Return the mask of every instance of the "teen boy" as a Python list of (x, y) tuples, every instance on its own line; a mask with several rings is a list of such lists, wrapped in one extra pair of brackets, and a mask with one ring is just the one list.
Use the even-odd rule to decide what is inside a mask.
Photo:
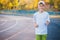
[(47, 36), (47, 26), (50, 22), (50, 20), (48, 12), (44, 11), (45, 7), (45, 3), (42, 1), (41, 0), (38, 4), (38, 11), (34, 14), (33, 19), (34, 17), (34, 24), (36, 37), (36, 40), (46, 40)]

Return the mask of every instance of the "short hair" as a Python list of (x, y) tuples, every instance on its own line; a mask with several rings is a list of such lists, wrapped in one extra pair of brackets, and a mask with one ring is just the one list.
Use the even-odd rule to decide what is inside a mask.
[(44, 1), (40, 1), (39, 3), (38, 1), (38, 5), (43, 4), (41, 5), (45, 5), (45, 2)]

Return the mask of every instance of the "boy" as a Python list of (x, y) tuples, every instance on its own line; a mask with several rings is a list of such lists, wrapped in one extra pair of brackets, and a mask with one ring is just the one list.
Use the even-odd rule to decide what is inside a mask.
[(50, 22), (49, 15), (45, 10), (44, 12), (45, 7), (45, 3), (42, 1), (41, 0), (38, 4), (38, 10), (39, 8), (38, 12), (35, 13), (33, 17), (34, 17), (34, 24), (36, 37), (36, 40), (46, 40), (47, 36), (47, 26)]

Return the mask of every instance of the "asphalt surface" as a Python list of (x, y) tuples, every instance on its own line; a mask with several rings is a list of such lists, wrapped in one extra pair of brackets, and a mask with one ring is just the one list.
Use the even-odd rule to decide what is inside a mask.
[(33, 22), (32, 18), (25, 17), (19, 16), (0, 16), (0, 40), (35, 40), (35, 36), (34, 31)]
[[(0, 15), (0, 40), (35, 40), (35, 36), (33, 24), (33, 20), (32, 17), (29, 17), (25, 16), (27, 17), (23, 16), (13, 16), (5, 15), (7, 16), (3, 15)], [(60, 40), (60, 18), (54, 18), (56, 17), (50, 19), (51, 21), (49, 25), (48, 26), (48, 33), (47, 40)]]

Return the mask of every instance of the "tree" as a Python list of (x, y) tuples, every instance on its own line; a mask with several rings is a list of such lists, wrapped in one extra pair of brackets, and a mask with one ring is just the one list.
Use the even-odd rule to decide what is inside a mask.
[(58, 8), (59, 12), (60, 10), (60, 0), (57, 2)]

